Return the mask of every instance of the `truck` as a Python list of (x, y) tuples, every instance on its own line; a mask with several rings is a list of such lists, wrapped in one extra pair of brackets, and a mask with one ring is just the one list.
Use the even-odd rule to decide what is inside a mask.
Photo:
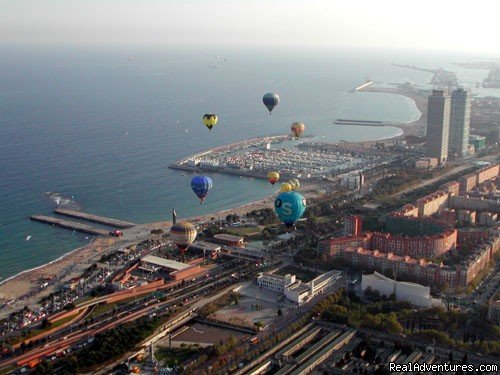
[(123, 236), (123, 233), (119, 230), (114, 230), (109, 232), (109, 235), (115, 237), (119, 237)]

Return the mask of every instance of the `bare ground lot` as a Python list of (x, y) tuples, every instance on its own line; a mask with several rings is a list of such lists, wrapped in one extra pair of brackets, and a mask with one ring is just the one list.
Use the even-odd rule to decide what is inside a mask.
[(220, 309), (209, 317), (222, 322), (235, 325), (253, 327), (255, 323), (262, 322), (264, 326), (279, 318), (277, 309), (281, 309), (283, 313), (292, 308), (291, 303), (278, 300), (281, 294), (262, 289), (255, 284), (251, 284), (242, 288), (239, 292), (241, 296), (237, 305), (233, 304)]
[(251, 335), (237, 331), (221, 328), (199, 323), (194, 323), (182, 328), (179, 334), (174, 333), (173, 336), (172, 341), (190, 342), (194, 342), (208, 344), (216, 344), (227, 339), (231, 336), (235, 337), (238, 340)]

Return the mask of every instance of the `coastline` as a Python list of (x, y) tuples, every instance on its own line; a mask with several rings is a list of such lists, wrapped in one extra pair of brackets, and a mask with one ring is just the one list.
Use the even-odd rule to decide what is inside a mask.
[[(39, 305), (38, 301), (43, 297), (57, 290), (59, 286), (63, 284), (70, 279), (81, 275), (85, 269), (98, 262), (102, 255), (110, 252), (151, 238), (150, 230), (162, 228), (167, 234), (172, 224), (171, 220), (141, 224), (131, 228), (123, 229), (124, 236), (120, 239), (114, 238), (98, 237), (92, 240), (89, 244), (72, 250), (48, 263), (31, 269), (25, 270), (4, 280), (0, 284), (0, 301), (4, 303), (13, 299), (15, 301), (0, 309), (0, 318), (6, 317), (10, 312), (19, 310), (26, 306), (32, 308)], [(274, 196), (270, 195), (259, 200), (228, 209), (213, 212), (208, 214), (186, 218), (179, 218), (179, 221), (186, 220), (195, 223), (209, 221), (213, 217), (222, 219), (229, 214), (235, 214), (242, 215), (248, 212), (273, 206)], [(322, 187), (318, 184), (309, 184), (305, 183), (300, 190), (306, 199), (318, 196), (317, 190)], [(48, 278), (52, 279), (47, 287), (41, 290), (41, 286)]]
[[(98, 262), (102, 255), (112, 251), (151, 238), (150, 229), (161, 228), (167, 233), (171, 225), (170, 220), (150, 223), (140, 224), (134, 227), (123, 230), (124, 237), (120, 238), (95, 237), (89, 244), (69, 251), (65, 254), (43, 265), (22, 271), (0, 282), (0, 302), (15, 301), (8, 306), (4, 306), (0, 311), (0, 318), (11, 312), (22, 308), (26, 305), (30, 307), (36, 306), (41, 298), (55, 291), (68, 280), (81, 275), (85, 269)], [(426, 122), (427, 92), (408, 85), (401, 85), (394, 88), (375, 87), (371, 85), (360, 89), (358, 92), (374, 92), (394, 94), (405, 96), (412, 100), (415, 107), (420, 113), (417, 119), (404, 123), (395, 123), (387, 126), (399, 128), (401, 132), (397, 135), (387, 138), (374, 139), (369, 141), (349, 142), (351, 144), (359, 144), (370, 145), (381, 141), (396, 142), (409, 135), (420, 135), (422, 127)], [(214, 212), (208, 214), (184, 219), (194, 222), (209, 221), (212, 217), (221, 218), (230, 213), (243, 214), (247, 212), (272, 206), (274, 198), (270, 195), (259, 200), (228, 209)], [(318, 196), (317, 190), (323, 188), (320, 182), (313, 184), (305, 184), (299, 191), (307, 198)], [(42, 290), (41, 286), (50, 279), (48, 286)]]
[(411, 100), (415, 109), (417, 109), (420, 114), (417, 119), (407, 122), (403, 122), (391, 124), (390, 126), (398, 127), (403, 130), (402, 136), (422, 136), (422, 129), (427, 125), (427, 110), (428, 90), (420, 89), (410, 85), (402, 84), (395, 87), (377, 87), (372, 85), (362, 89), (358, 92), (369, 92), (380, 93), (404, 96)]

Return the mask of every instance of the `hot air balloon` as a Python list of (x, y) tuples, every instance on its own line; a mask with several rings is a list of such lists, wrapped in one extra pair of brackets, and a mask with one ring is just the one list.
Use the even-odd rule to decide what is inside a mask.
[(197, 235), (197, 231), (193, 224), (186, 222), (180, 222), (175, 224), (171, 227), (170, 234), (171, 239), (180, 251), (183, 256), (187, 249), (195, 240)]
[(285, 225), (289, 228), (295, 225), (296, 221), (302, 216), (305, 210), (306, 205), (306, 201), (304, 197), (300, 194), (294, 191), (280, 193), (275, 200), (275, 210), (277, 214)]
[(300, 187), (300, 183), (298, 179), (296, 178), (294, 178), (289, 181), (289, 182), (292, 186), (292, 189), (295, 190), (299, 188)]
[(217, 115), (213, 114), (205, 114), (203, 117), (203, 122), (206, 127), (211, 131), (212, 128), (217, 124), (218, 120), (218, 119)]
[(269, 182), (274, 186), (274, 185), (279, 179), (279, 173), (275, 172), (269, 172), (267, 176)]
[(270, 115), (274, 107), (278, 105), (280, 101), (278, 94), (274, 93), (266, 93), (263, 97), (263, 102), (269, 111)]
[(280, 192), (287, 192), (292, 191), (292, 186), (289, 182), (286, 182), (282, 183), (282, 184), (280, 188)]
[(202, 204), (204, 199), (213, 185), (212, 179), (210, 177), (204, 176), (195, 176), (191, 181), (191, 186), (193, 191), (200, 199), (200, 204)]
[(299, 138), (299, 136), (303, 133), (305, 129), (305, 125), (303, 123), (299, 122), (293, 122), (291, 126), (291, 130), (294, 136), (294, 137)]

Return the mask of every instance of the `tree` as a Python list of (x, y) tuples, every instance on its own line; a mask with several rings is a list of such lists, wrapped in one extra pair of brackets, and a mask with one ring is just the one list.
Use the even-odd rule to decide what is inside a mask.
[(237, 305), (239, 304), (240, 295), (237, 293), (231, 293), (231, 298), (236, 306)]
[(33, 374), (40, 375), (49, 374), (53, 374), (53, 367), (51, 363), (46, 360), (44, 360), (39, 364), (38, 364), (33, 373)]
[(403, 331), (403, 327), (401, 325), (397, 320), (394, 314), (391, 313), (381, 324), (381, 328), (388, 332), (388, 333), (397, 334), (401, 333)]
[(460, 363), (464, 364), (468, 364), (468, 353), (465, 353), (462, 359), (462, 362)]
[(283, 312), (281, 308), (277, 310), (277, 314), (278, 316), (282, 316), (283, 314)]
[(48, 320), (49, 319), (45, 317), (42, 321), (41, 326), (42, 329), (48, 328), (51, 324), (52, 323)]

